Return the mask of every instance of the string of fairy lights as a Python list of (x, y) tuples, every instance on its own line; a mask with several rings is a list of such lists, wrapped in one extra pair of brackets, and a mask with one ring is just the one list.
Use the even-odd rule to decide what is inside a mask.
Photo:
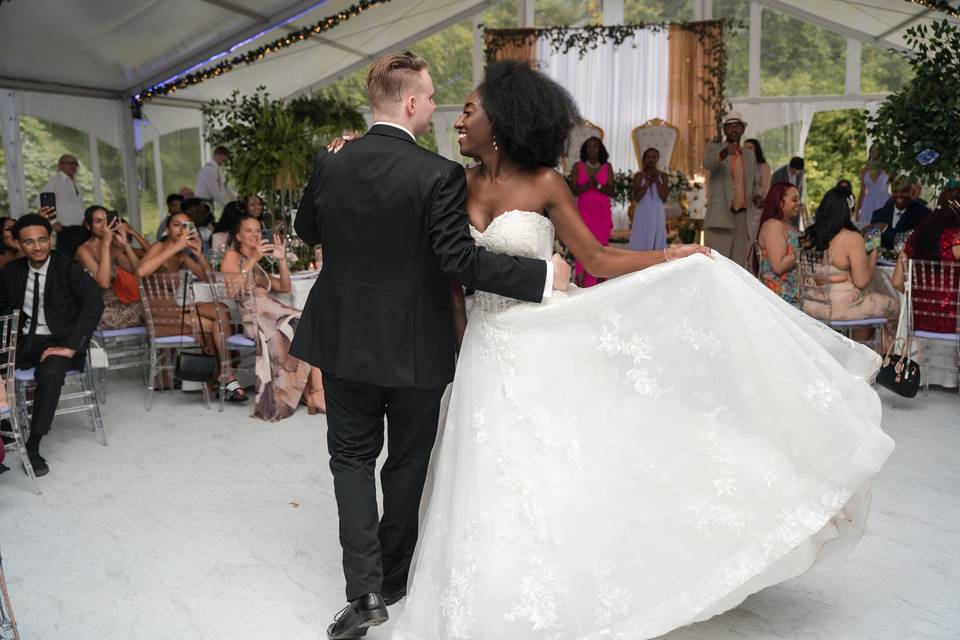
[[(272, 54), (326, 32), (369, 9), (392, 0), (359, 0), (358, 2), (313, 24), (263, 45), (206, 68), (181, 75), (143, 89), (131, 97), (131, 108), (135, 117), (140, 117), (143, 104), (155, 97), (168, 95), (177, 91), (220, 76), (233, 70), (237, 67), (255, 64)], [(960, 18), (960, 7), (954, 7), (946, 0), (903, 0), (910, 3), (943, 13), (951, 17)], [(13, 0), (0, 0), (0, 5), (11, 2)]]
[(143, 89), (131, 97), (131, 107), (135, 117), (139, 117), (142, 105), (154, 97), (170, 95), (178, 90), (186, 88), (220, 76), (242, 66), (252, 65), (277, 52), (299, 43), (307, 41), (310, 37), (324, 33), (340, 25), (363, 12), (378, 5), (384, 4), (392, 0), (362, 0), (334, 14), (323, 18), (317, 22), (254, 49), (249, 50), (209, 67), (179, 76)]
[(952, 17), (956, 18), (960, 17), (960, 7), (956, 8), (945, 0), (905, 0), (908, 2), (930, 9), (942, 12)]

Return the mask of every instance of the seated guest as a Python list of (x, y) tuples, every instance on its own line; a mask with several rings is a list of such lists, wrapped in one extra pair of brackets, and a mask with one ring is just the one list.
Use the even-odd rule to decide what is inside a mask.
[(801, 202), (798, 188), (788, 183), (776, 183), (770, 189), (765, 200), (758, 236), (759, 258), (754, 254), (751, 261), (752, 269), (763, 283), (787, 302), (796, 304), (798, 299), (797, 257), (800, 251), (799, 240), (799, 233), (791, 222), (799, 215)]
[(252, 194), (241, 199), (245, 212), (260, 220), (263, 228), (269, 229), (273, 227), (274, 222), (273, 217), (269, 212), (263, 199), (258, 194)]
[[(207, 273), (213, 271), (202, 252), (200, 238), (194, 229), (184, 230), (184, 224), (192, 221), (185, 211), (167, 218), (167, 235), (164, 241), (153, 244), (141, 260), (136, 270), (139, 277), (144, 278), (156, 272), (178, 273), (182, 270), (188, 270), (201, 281), (208, 281)], [(220, 351), (222, 343), (219, 323), (217, 321), (217, 309), (212, 302), (197, 303), (197, 311), (202, 328), (209, 342), (205, 347), (208, 351), (212, 349), (217, 354), (220, 361), (225, 361)], [(244, 402), (247, 398), (245, 391), (228, 368), (227, 373), (226, 400), (232, 402)], [(172, 321), (167, 320), (155, 326), (160, 336), (178, 334), (182, 309)], [(232, 333), (228, 325), (224, 330), (228, 337)], [(225, 364), (229, 368), (229, 359)]]
[(37, 476), (44, 476), (50, 467), (40, 453), (40, 441), (50, 430), (59, 401), (66, 372), (71, 369), (83, 370), (87, 349), (103, 310), (103, 302), (100, 288), (77, 262), (57, 252), (51, 252), (51, 224), (44, 217), (29, 213), (16, 221), (12, 233), (26, 256), (6, 265), (0, 273), (0, 306), (4, 313), (20, 310), (20, 341), (17, 347), (17, 364), (20, 369), (35, 368), (35, 388), (30, 433), (26, 446), (30, 461)]
[[(130, 234), (140, 235), (122, 221), (119, 217), (111, 216), (103, 206), (93, 205), (84, 212), (85, 225), (92, 237), (77, 249), (76, 259), (94, 278), (103, 291), (105, 308), (99, 325), (99, 329), (115, 329), (144, 325), (144, 318), (135, 273), (140, 260), (129, 241)], [(139, 242), (149, 250), (150, 244), (142, 236)]]
[(2, 246), (0, 246), (0, 269), (4, 266), (15, 259), (20, 256), (19, 246), (12, 233), (16, 220), (8, 217), (0, 217), (0, 225), (2, 225)]
[[(256, 335), (251, 337), (257, 340), (257, 388), (254, 414), (264, 420), (277, 421), (293, 415), (302, 398), (312, 414), (325, 410), (321, 371), (289, 354), (289, 346), (302, 312), (273, 298), (270, 293), (290, 293), (291, 281), (282, 236), (274, 235), (272, 243), (262, 239), (262, 227), (258, 218), (245, 214), (242, 218), (223, 258), (221, 272), (225, 274), (246, 274), (252, 271), (256, 290)], [(272, 257), (278, 265), (279, 276), (269, 274), (258, 264), (262, 257)]]
[(877, 292), (865, 290), (874, 277), (879, 248), (867, 253), (864, 239), (852, 221), (847, 191), (834, 187), (826, 193), (817, 210), (815, 222), (806, 231), (800, 244), (805, 249), (827, 252), (829, 263), (829, 309), (819, 302), (803, 300), (803, 310), (811, 316), (827, 320), (851, 320), (883, 317), (895, 320), (899, 311), (899, 301), (891, 297)]
[(187, 214), (196, 227), (196, 231), (201, 241), (203, 247), (209, 248), (214, 229), (215, 223), (214, 217), (208, 204), (198, 198), (184, 200), (182, 204), (182, 212)]
[(231, 236), (235, 233), (240, 220), (244, 213), (242, 202), (237, 199), (228, 203), (223, 210), (220, 218), (214, 226), (214, 232), (211, 238), (211, 250), (215, 255), (224, 253), (226, 251), (228, 242)]
[(166, 199), (167, 207), (167, 216), (161, 218), (160, 223), (155, 236), (154, 237), (159, 241), (165, 237), (166, 229), (165, 221), (168, 216), (181, 212), (182, 208), (182, 203), (186, 197), (179, 193), (173, 193), (168, 195)]
[(929, 213), (929, 209), (913, 197), (914, 183), (906, 176), (898, 176), (892, 183), (892, 198), (882, 207), (874, 211), (871, 218), (871, 223), (883, 223), (887, 225), (881, 236), (881, 246), (886, 249), (894, 249), (896, 235), (913, 230)]
[(805, 167), (804, 159), (800, 157), (792, 157), (788, 164), (781, 167), (773, 174), (771, 181), (773, 184), (780, 183), (788, 183), (796, 187), (800, 195), (801, 201), (803, 198), (805, 186), (804, 165)]
[(835, 186), (838, 188), (844, 189), (848, 191), (852, 194), (853, 190), (852, 182), (847, 179), (840, 179)]
[[(909, 259), (939, 262), (960, 263), (960, 186), (943, 191), (939, 200), (937, 209), (922, 221), (909, 237), (899, 257), (893, 278), (893, 284), (900, 292), (905, 290), (906, 264)], [(914, 330), (940, 333), (954, 333), (957, 328), (956, 305), (956, 293), (915, 290), (913, 309), (920, 313), (915, 319)], [(934, 285), (939, 285), (939, 272), (933, 277)], [(960, 277), (960, 267), (955, 274)]]

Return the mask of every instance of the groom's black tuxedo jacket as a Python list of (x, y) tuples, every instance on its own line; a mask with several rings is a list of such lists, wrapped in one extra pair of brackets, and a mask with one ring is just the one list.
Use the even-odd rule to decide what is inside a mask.
[(537, 303), (543, 296), (547, 269), (545, 261), (491, 254), (476, 246), (469, 232), (465, 209), (466, 179), (463, 167), (418, 146), (403, 130), (387, 125), (374, 125), (366, 135), (347, 145), (337, 154), (321, 151), (297, 211), (295, 230), (306, 243), (323, 245), (323, 267), (304, 309), (290, 350), (293, 355), (339, 378), (389, 387), (439, 388), (453, 380), (455, 339), (451, 307), (450, 278), (458, 279), (463, 285)]

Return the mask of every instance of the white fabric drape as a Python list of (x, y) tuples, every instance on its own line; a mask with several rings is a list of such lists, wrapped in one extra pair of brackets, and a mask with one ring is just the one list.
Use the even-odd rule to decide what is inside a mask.
[(602, 44), (581, 58), (578, 51), (572, 50), (566, 53), (553, 53), (547, 41), (542, 38), (537, 42), (537, 63), (542, 71), (570, 91), (579, 106), (582, 116), (604, 130), (604, 143), (610, 154), (610, 161), (615, 171), (636, 171), (638, 167), (630, 136), (632, 129), (652, 118), (667, 119), (669, 52), (667, 31), (644, 30), (620, 45)]

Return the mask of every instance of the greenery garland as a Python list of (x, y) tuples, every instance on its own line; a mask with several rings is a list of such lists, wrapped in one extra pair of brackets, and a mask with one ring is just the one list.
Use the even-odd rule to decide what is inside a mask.
[(714, 110), (718, 135), (722, 128), (722, 121), (730, 106), (726, 98), (727, 60), (724, 35), (733, 33), (743, 26), (729, 18), (716, 20), (668, 23), (639, 23), (623, 25), (572, 27), (559, 27), (485, 30), (486, 48), (485, 55), (488, 63), (494, 61), (498, 52), (508, 46), (522, 47), (541, 38), (548, 41), (553, 52), (567, 53), (575, 49), (581, 58), (602, 44), (622, 45), (642, 30), (661, 32), (673, 25), (695, 34), (707, 53), (708, 59), (704, 66), (703, 91), (700, 98)]
[(313, 24), (254, 49), (250, 50), (210, 67), (181, 76), (177, 78), (142, 89), (130, 98), (134, 118), (141, 119), (143, 103), (159, 95), (168, 95), (180, 89), (199, 84), (207, 80), (231, 71), (238, 65), (253, 65), (273, 53), (309, 39), (312, 36), (328, 31), (367, 10), (378, 5), (384, 4), (392, 0), (362, 0), (332, 15), (326, 17)]
[(944, 0), (904, 0), (910, 3), (922, 6), (926, 8), (942, 12), (952, 17), (960, 17), (960, 8), (955, 8)]

